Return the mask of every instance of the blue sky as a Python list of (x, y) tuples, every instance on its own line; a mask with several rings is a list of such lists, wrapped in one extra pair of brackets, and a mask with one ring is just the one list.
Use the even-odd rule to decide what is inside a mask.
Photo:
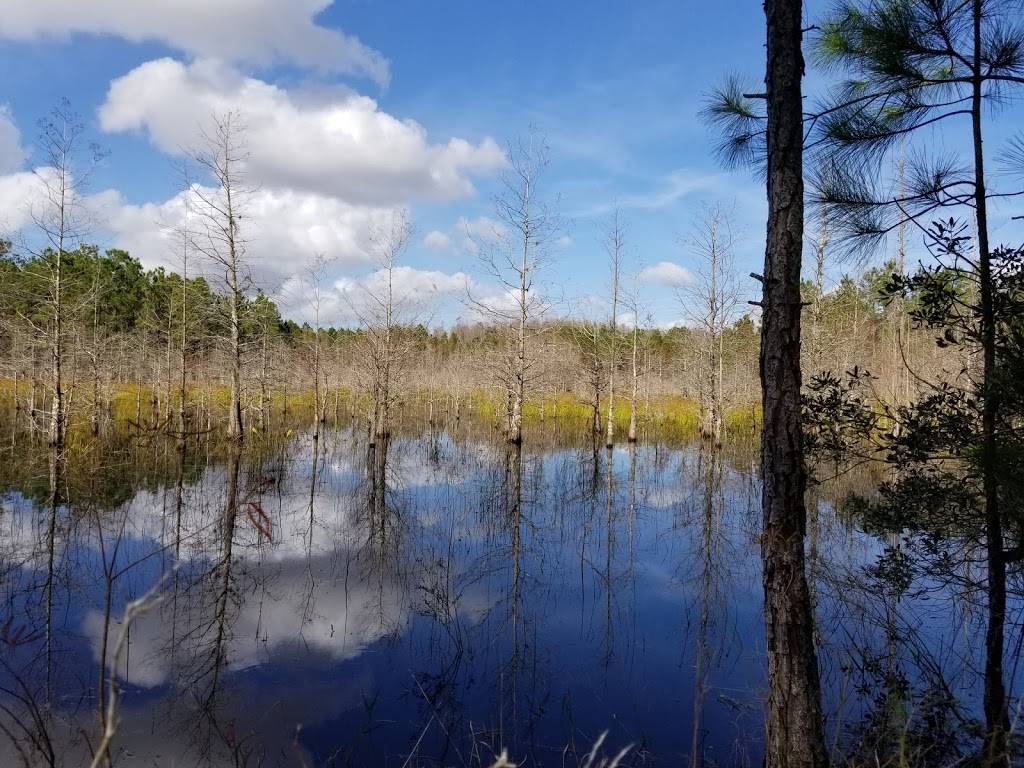
[[(763, 14), (759, 3), (603, 0), (483, 2), (468, 0), (235, 0), (207, 0), (1, 1), (6, 23), (0, 29), (0, 67), (6, 74), (0, 100), (19, 135), (0, 149), (0, 170), (11, 176), (31, 168), (35, 121), (66, 95), (109, 155), (90, 187), (104, 203), (93, 241), (126, 246), (147, 265), (172, 264), (155, 221), (169, 217), (178, 191), (171, 161), (216, 104), (250, 111), (253, 169), (263, 199), (249, 234), (256, 276), (297, 318), (304, 315), (300, 278), (315, 249), (332, 261), (329, 278), (342, 290), (374, 271), (365, 251), (366, 229), (387, 208), (408, 207), (417, 231), (406, 256), (409, 289), (436, 296), (428, 316), (440, 324), (466, 315), (459, 281), (473, 280), (480, 292), (492, 291), (463, 235), (464, 223), (492, 216), (503, 147), (533, 124), (546, 134), (552, 153), (544, 191), (561, 212), (567, 237), (557, 249), (546, 279), (573, 306), (600, 306), (608, 269), (601, 239), (611, 207), (618, 202), (627, 223), (627, 249), (631, 272), (666, 262), (696, 273), (696, 258), (686, 241), (703, 204), (720, 203), (734, 211), (736, 272), (758, 271), (763, 257), (764, 189), (746, 172), (724, 172), (710, 152), (715, 138), (697, 116), (707, 91), (731, 72), (757, 80), (763, 68)], [(646, 312), (660, 325), (683, 319), (672, 281), (683, 272), (661, 267), (641, 287)], [(16, 212), (0, 178), (0, 197), (9, 212), (0, 225), (15, 230), (25, 219)], [(345, 321), (345, 302), (329, 304), (330, 320)], [(357, 137), (335, 144), (331, 131), (354, 131)], [(743, 277), (739, 284), (750, 295), (756, 287)], [(290, 151), (300, 172), (288, 169)]]

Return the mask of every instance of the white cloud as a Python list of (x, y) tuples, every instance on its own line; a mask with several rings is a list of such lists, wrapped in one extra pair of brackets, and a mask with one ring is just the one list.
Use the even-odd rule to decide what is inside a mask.
[(38, 179), (32, 172), (21, 172), (0, 176), (0, 236), (9, 237), (19, 231), (31, 222), (31, 206), (34, 199), (42, 195), (42, 187)]
[[(399, 266), (391, 274), (396, 312), (400, 323), (429, 322), (431, 313), (441, 299), (465, 295), (471, 279), (463, 272), (447, 273), (435, 270), (423, 270), (407, 266)], [(360, 277), (339, 277), (331, 284), (319, 286), (319, 321), (322, 326), (353, 326), (359, 323), (361, 317), (372, 315), (379, 306), (373, 297), (382, 295), (386, 287), (387, 273), (381, 269)], [(274, 297), (283, 313), (297, 322), (314, 322), (316, 293), (313, 285), (298, 274), (285, 281)]]
[(454, 229), (461, 242), (461, 248), (468, 253), (477, 254), (487, 244), (492, 244), (503, 239), (507, 233), (507, 228), (501, 223), (486, 216), (481, 216), (471, 219), (461, 215), (457, 220)]
[[(462, 272), (450, 274), (435, 270), (422, 270), (407, 266), (401, 266), (394, 269), (391, 278), (395, 297), (397, 302), (418, 302), (437, 295), (458, 293), (465, 290), (469, 277)], [(385, 270), (377, 270), (359, 282), (372, 292), (380, 292), (385, 288), (388, 276)], [(348, 290), (350, 283), (340, 282), (339, 289)]]
[(0, 173), (7, 173), (17, 170), (21, 167), (28, 155), (27, 151), (21, 146), (21, 138), (19, 130), (13, 119), (8, 106), (0, 104)]
[(173, 154), (197, 143), (201, 130), (214, 114), (237, 110), (246, 126), (244, 137), (250, 181), (259, 185), (294, 188), (339, 197), (354, 203), (385, 205), (405, 203), (414, 198), (452, 200), (474, 194), (471, 175), (491, 173), (505, 166), (505, 154), (490, 137), (475, 145), (459, 137), (442, 144), (429, 143), (425, 129), (413, 120), (400, 120), (380, 110), (372, 98), (334, 90), (313, 95), (292, 93), (277, 86), (239, 73), (238, 69), (210, 59), (187, 64), (166, 58), (143, 64), (112, 83), (98, 115), (104, 131), (143, 131), (160, 150)]
[[(464, 294), (470, 284), (470, 279), (463, 271), (450, 274), (435, 270), (422, 270), (408, 266), (401, 266), (394, 269), (390, 276), (395, 303), (406, 316), (402, 322), (410, 322), (416, 319), (408, 316), (427, 311), (435, 300), (443, 297)], [(360, 279), (340, 278), (334, 286), (349, 305), (358, 310), (373, 304), (371, 296), (383, 296), (389, 277), (385, 270), (377, 270)]]
[[(519, 291), (513, 288), (505, 289), (482, 288), (478, 286), (470, 285), (471, 303), (468, 309), (466, 319), (472, 322), (495, 323), (512, 323), (517, 322), (521, 311)], [(528, 289), (526, 299), (528, 315), (533, 318), (549, 315), (554, 308), (553, 304), (546, 299), (535, 289)]]
[(627, 311), (619, 314), (617, 319), (619, 326), (625, 329), (631, 329), (635, 327), (637, 323), (637, 314), (632, 311)]
[(486, 216), (481, 216), (471, 219), (461, 215), (456, 222), (456, 229), (468, 237), (485, 240), (497, 240), (503, 238), (506, 232), (506, 227), (499, 222)]
[(217, 57), (266, 65), (276, 61), (284, 61), (325, 71), (365, 75), (383, 85), (389, 80), (389, 65), (386, 58), (354, 37), (339, 30), (318, 26), (315, 17), (331, 4), (331, 0), (99, 0), (34, 0), (30, 1), (3, 2), (3, 23), (0, 27), (0, 38), (30, 40), (46, 37), (66, 37), (74, 33), (115, 35), (133, 42), (158, 41), (192, 55)]
[[(286, 190), (260, 189), (248, 197), (241, 233), (246, 243), (246, 262), (257, 285), (276, 297), (285, 315), (300, 322), (313, 320), (313, 289), (305, 273), (318, 257), (325, 258), (327, 274), (320, 288), (320, 322), (325, 325), (356, 322), (355, 308), (364, 307), (370, 292), (380, 292), (386, 275), (378, 269), (361, 278), (337, 278), (338, 272), (372, 265), (375, 260), (373, 242), (376, 233), (391, 222), (394, 212), (392, 208), (352, 205), (335, 198)], [(91, 237), (102, 240), (105, 232), (111, 245), (127, 250), (147, 268), (163, 267), (180, 272), (180, 244), (175, 230), (183, 225), (186, 208), (184, 191), (161, 203), (129, 204), (115, 191), (106, 190), (82, 200), (92, 218), (101, 223)], [(468, 275), (400, 266), (393, 272), (395, 298), (405, 311), (420, 318), (439, 298), (464, 295), (471, 282)], [(30, 171), (0, 176), (0, 237), (31, 236), (31, 208), (41, 200), (42, 185), (38, 176)], [(217, 276), (210, 263), (198, 252), (192, 252), (188, 273)], [(192, 231), (201, 230), (201, 222), (193, 211), (191, 222)]]
[[(242, 233), (247, 242), (247, 256), (257, 282), (271, 291), (292, 276), (300, 274), (320, 255), (340, 267), (350, 267), (369, 262), (371, 241), (374, 231), (391, 219), (391, 209), (357, 206), (332, 198), (307, 193), (261, 189), (251, 195), (246, 205)], [(172, 227), (182, 224), (185, 214), (184, 192), (164, 202), (139, 205), (120, 205), (109, 213), (107, 221), (115, 244), (127, 250), (147, 267), (163, 266), (180, 269)]]
[[(33, 170), (0, 175), (0, 237), (13, 239), (19, 236), (21, 241), (30, 248), (34, 249), (48, 244), (40, 231), (32, 225), (36, 219), (50, 220), (54, 214), (46, 190), (48, 185), (55, 187), (57, 183), (56, 172), (51, 168), (43, 166)], [(109, 209), (118, 204), (119, 195), (111, 189), (92, 194), (71, 188), (69, 216), (74, 222), (71, 228), (74, 236), (89, 240), (94, 239), (95, 231), (105, 219)]]
[(656, 264), (643, 268), (639, 274), (639, 278), (641, 282), (674, 286), (681, 286), (692, 282), (692, 275), (687, 269), (673, 262), (667, 261), (661, 261)]
[(424, 237), (423, 242), (425, 246), (433, 250), (442, 251), (449, 249), (451, 246), (451, 238), (443, 232), (438, 230), (432, 230)]

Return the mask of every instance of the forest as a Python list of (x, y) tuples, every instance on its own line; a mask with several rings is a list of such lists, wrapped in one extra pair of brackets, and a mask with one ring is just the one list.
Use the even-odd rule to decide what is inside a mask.
[[(61, 362), (68, 399), (64, 431), (75, 425), (96, 434), (113, 423), (115, 413), (140, 427), (166, 423), (182, 403), (186, 421), (210, 425), (227, 417), (215, 402), (229, 392), (231, 303), (201, 275), (190, 278), (159, 268), (147, 271), (129, 253), (83, 245), (62, 254), (61, 294), (65, 343)], [(629, 436), (628, 417), (635, 409), (634, 441), (640, 428), (652, 422), (690, 433), (713, 421), (716, 408), (727, 426), (745, 433), (756, 427), (759, 406), (757, 377), (758, 329), (749, 313), (736, 311), (737, 300), (719, 291), (719, 300), (732, 309), (706, 308), (700, 325), (613, 327), (606, 316), (587, 321), (565, 316), (536, 323), (526, 410), (540, 418), (542, 408), (562, 406), (562, 418), (588, 419), (602, 440), (609, 401), (613, 406), (618, 432)], [(312, 418), (311, 392), (320, 387), (319, 409), (344, 407), (349, 415), (372, 418), (374, 325), (313, 328), (282, 317), (273, 300), (258, 289), (239, 298), (240, 381), (245, 423), (265, 432), (292, 400)], [(801, 285), (810, 337), (804, 347), (804, 366), (813, 371), (845, 371), (857, 365), (875, 372), (885, 393), (909, 387), (903, 359), (914, 361), (915, 369), (928, 376), (958, 362), (957, 354), (936, 346), (933, 333), (912, 329), (887, 300), (883, 289), (896, 268), (894, 261), (842, 280), (827, 294), (811, 279)], [(506, 343), (503, 324), (482, 323), (446, 327), (394, 324), (392, 399), (408, 409), (435, 408), (451, 415), (465, 404), (495, 410), (505, 391), (494, 362)], [(29, 414), (28, 427), (46, 433), (52, 401), (52, 355), (45, 336), (53, 317), (51, 282), (56, 268), (54, 250), (21, 257), (3, 242), (4, 394), (11, 409)], [(691, 307), (697, 304), (689, 291), (678, 298)], [(721, 281), (736, 280), (738, 275), (717, 272)]]
[[(755, 59), (718, 62), (688, 120), (700, 126), (715, 162), (767, 203), (755, 234), (757, 272), (746, 267), (739, 233), (751, 212), (698, 186), (673, 247), (688, 267), (646, 256), (645, 203), (611, 194), (588, 219), (592, 238), (582, 247), (567, 235), (574, 208), (558, 163), (579, 161), (564, 141), (531, 126), (506, 137), (486, 225), (461, 218), (460, 247), (474, 267), (453, 274), (419, 269), (426, 242), (451, 250), (448, 235), (415, 222), (430, 206), (378, 206), (359, 246), (362, 276), (328, 250), (295, 258), (275, 239), (272, 265), (298, 264), (287, 278), (269, 269), (259, 241), (277, 166), (257, 111), (285, 87), (212, 67), (217, 88), (240, 83), (253, 108), (199, 109), (189, 146), (174, 145), (161, 182), (176, 190), (130, 251), (111, 233), (91, 184), (119, 159), (94, 144), (94, 127), (65, 99), (40, 117), (19, 226), (0, 230), (0, 758), (10, 765), (577, 765), (594, 768), (652, 764), (801, 766), (1010, 766), (1024, 756), (1020, 725), (1024, 538), (1024, 303), (1024, 135), (1014, 132), (1024, 72), (1024, 13), (1011, 0), (844, 0), (825, 9), (796, 0), (765, 0)], [(289, 109), (361, 96), (323, 87), (289, 100)], [(461, 171), (453, 164), (427, 174), (433, 183)], [(380, 78), (377, 58), (358, 66)]]

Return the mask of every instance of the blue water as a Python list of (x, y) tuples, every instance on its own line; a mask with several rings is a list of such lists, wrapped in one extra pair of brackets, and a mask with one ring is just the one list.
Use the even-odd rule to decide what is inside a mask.
[[(759, 765), (765, 679), (757, 534), (759, 491), (752, 449), (702, 452), (699, 446), (575, 447), (524, 447), (518, 460), (503, 444), (441, 435), (395, 438), (387, 448), (383, 484), (365, 443), (343, 429), (325, 434), (317, 456), (315, 486), (309, 435), (297, 435), (282, 449), (242, 457), (232, 527), (227, 512), (228, 463), (210, 458), (190, 467), (179, 498), (174, 480), (158, 473), (111, 504), (71, 489), (55, 511), (53, 548), (48, 536), (51, 511), (40, 493), (30, 497), (11, 478), (0, 519), (3, 602), (0, 617), (0, 672), (10, 713), (0, 745), (0, 764), (13, 765), (23, 757), (46, 764), (28, 733), (41, 731), (65, 765), (85, 764), (100, 732), (98, 692), (101, 670), (113, 664), (125, 606), (145, 594), (148, 610), (132, 622), (113, 672), (120, 694), (111, 753), (116, 765), (488, 765), (503, 748), (514, 761), (537, 765), (577, 765), (603, 733), (602, 755), (628, 748), (625, 764)], [(969, 711), (978, 687), (971, 641), (977, 619), (949, 590), (895, 603), (879, 592), (853, 586), (885, 545), (838, 518), (829, 499), (820, 497), (812, 558), (830, 744), (845, 745), (879, 693), (862, 661), (869, 656), (917, 668), (925, 652), (947, 659), (950, 684)], [(911, 641), (882, 632), (878, 618), (888, 615), (916, 628)], [(110, 584), (110, 621), (103, 619)]]

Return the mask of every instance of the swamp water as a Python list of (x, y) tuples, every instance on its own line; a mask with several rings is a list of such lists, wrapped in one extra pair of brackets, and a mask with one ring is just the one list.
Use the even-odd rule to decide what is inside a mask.
[[(314, 452), (310, 435), (299, 433), (237, 455), (201, 444), (181, 453), (172, 440), (122, 437), (105, 450), (72, 451), (62, 466), (25, 444), (9, 450), (0, 516), (0, 765), (87, 765), (114, 695), (117, 728), (109, 750), (114, 765), (248, 765), (487, 766), (505, 748), (513, 761), (533, 765), (578, 765), (605, 731), (601, 752), (609, 757), (630, 746), (623, 765), (760, 765), (765, 679), (759, 562), (759, 487), (754, 444), (712, 453), (696, 444), (617, 446), (613, 451), (551, 439), (512, 449), (495, 440), (443, 433), (403, 436), (374, 447), (348, 429), (325, 430)], [(936, 709), (917, 726), (931, 744), (945, 737), (945, 719), (977, 717), (979, 608), (947, 587), (896, 595), (869, 567), (890, 541), (860, 533), (823, 494), (811, 515), (809, 566), (813, 575), (829, 742), (837, 750), (857, 749), (900, 706)], [(949, 698), (940, 708), (928, 697), (938, 679)], [(142, 612), (123, 628), (121, 618), (132, 601)]]

